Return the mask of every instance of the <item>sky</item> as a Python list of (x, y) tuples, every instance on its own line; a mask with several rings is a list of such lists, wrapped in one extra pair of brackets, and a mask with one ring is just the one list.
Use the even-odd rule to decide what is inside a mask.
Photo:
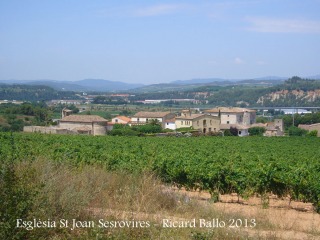
[(279, 76), (283, 77), (300, 76), (304, 77), (320, 74), (320, 0), (203, 0), (156, 1), (150, 0), (26, 0), (0, 0), (0, 79), (31, 80), (49, 79), (60, 80), (103, 79), (133, 83), (149, 84), (191, 79), (204, 78), (244, 79), (268, 76)]

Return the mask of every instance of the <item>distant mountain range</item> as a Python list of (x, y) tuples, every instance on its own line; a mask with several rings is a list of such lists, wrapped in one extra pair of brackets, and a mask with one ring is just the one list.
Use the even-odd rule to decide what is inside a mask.
[(103, 92), (122, 91), (140, 87), (145, 86), (142, 84), (133, 84), (115, 81), (106, 80), (100, 79), (84, 79), (86, 80), (73, 81), (69, 81), (47, 80), (0, 80), (0, 83), (9, 84), (15, 84), (38, 85), (43, 85), (51, 87), (57, 90), (74, 91), (94, 91)]
[[(285, 77), (269, 76), (266, 77), (257, 78), (251, 79), (234, 79), (212, 78), (202, 79), (180, 80), (173, 81), (169, 83), (151, 84), (150, 85), (126, 83), (124, 82), (114, 81), (99, 79), (87, 79), (76, 81), (69, 81), (47, 80), (0, 80), (0, 83), (9, 84), (43, 85), (51, 87), (56, 90), (73, 91), (89, 91), (106, 92), (123, 91), (146, 92), (180, 90), (184, 90), (202, 86), (217, 86), (240, 85), (264, 85), (269, 86), (283, 83), (284, 80), (289, 79)], [(312, 79), (320, 79), (320, 75), (313, 76), (307, 77), (305, 78)]]
[(130, 91), (139, 92), (163, 92), (167, 91), (188, 90), (193, 89), (205, 86), (226, 86), (241, 85), (264, 86), (271, 86), (281, 84), (288, 78), (279, 78), (273, 77), (272, 79), (264, 78), (257, 79), (241, 80), (230, 80), (217, 78), (209, 79), (202, 79), (182, 80), (174, 81), (170, 83), (159, 84), (155, 84), (144, 86), (139, 88), (133, 89)]
[(189, 84), (199, 84), (214, 83), (221, 82), (219, 83), (228, 82), (233, 82), (250, 81), (254, 80), (261, 81), (270, 81), (268, 80), (277, 81), (282, 81), (287, 79), (289, 78), (284, 77), (269, 76), (265, 77), (249, 79), (230, 79), (216, 78), (200, 79), (182, 80), (176, 80), (169, 83), (182, 85)]

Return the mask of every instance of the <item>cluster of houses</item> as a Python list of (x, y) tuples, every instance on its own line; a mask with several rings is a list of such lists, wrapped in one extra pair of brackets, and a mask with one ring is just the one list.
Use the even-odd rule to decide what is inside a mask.
[(44, 127), (38, 126), (28, 126), (24, 127), (24, 132), (36, 132), (58, 134), (76, 134), (99, 135), (105, 135), (107, 131), (112, 130), (115, 124), (125, 124), (130, 126), (147, 124), (154, 120), (161, 124), (162, 128), (174, 130), (181, 128), (191, 128), (203, 133), (219, 132), (234, 128), (238, 130), (238, 136), (245, 136), (249, 135), (248, 129), (252, 127), (263, 127), (266, 129), (265, 136), (282, 136), (284, 131), (283, 122), (281, 119), (277, 119), (273, 122), (264, 124), (260, 123), (256, 123), (256, 111), (251, 109), (231, 107), (218, 107), (212, 109), (206, 110), (201, 113), (194, 113), (189, 110), (184, 110), (178, 115), (172, 112), (139, 112), (131, 117), (119, 116), (112, 118), (111, 122), (97, 115), (74, 115), (71, 110), (63, 109), (62, 113), (62, 117), (59, 121), (57, 126)]

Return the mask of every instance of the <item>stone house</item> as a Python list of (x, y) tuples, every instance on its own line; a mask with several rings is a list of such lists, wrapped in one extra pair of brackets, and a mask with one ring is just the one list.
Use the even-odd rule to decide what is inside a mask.
[(274, 119), (274, 121), (273, 122), (263, 123), (257, 123), (250, 126), (251, 127), (261, 127), (265, 128), (266, 132), (262, 135), (270, 137), (271, 136), (284, 136), (284, 124), (282, 119)]
[(234, 107), (219, 107), (208, 110), (203, 111), (210, 115), (214, 116), (219, 117), (221, 122), (220, 129), (222, 130), (226, 130), (232, 128), (237, 128), (238, 132), (238, 136), (245, 136), (249, 135), (248, 128), (249, 130), (250, 125), (254, 124), (256, 121), (256, 111), (251, 109)]
[(310, 131), (308, 132), (315, 130), (317, 131), (317, 137), (320, 137), (320, 123), (316, 123), (314, 124), (309, 125), (299, 124), (298, 126), (299, 128), (304, 129)]
[(182, 112), (181, 116), (176, 117), (175, 120), (176, 128), (192, 127), (192, 128), (196, 130), (200, 130), (203, 133), (214, 132), (218, 132), (220, 129), (220, 118), (215, 116), (212, 116), (208, 114), (194, 114), (187, 110), (186, 110)]
[(219, 116), (221, 120), (221, 124), (236, 124), (243, 125), (247, 126), (255, 123), (256, 121), (256, 111), (251, 109), (234, 107), (218, 107), (209, 110), (205, 110), (204, 112), (213, 116)]
[(264, 136), (283, 136), (284, 134), (284, 124), (282, 119), (275, 119), (274, 122), (268, 122), (266, 125), (266, 133), (265, 131)]
[(106, 133), (107, 121), (107, 120), (99, 116), (95, 115), (68, 115), (70, 116), (63, 117), (59, 122), (59, 128), (66, 129), (70, 131), (75, 132), (79, 134), (98, 135), (103, 135)]

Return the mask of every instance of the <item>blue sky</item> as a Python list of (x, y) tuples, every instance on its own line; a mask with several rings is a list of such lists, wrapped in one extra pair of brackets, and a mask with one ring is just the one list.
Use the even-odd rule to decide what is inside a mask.
[(290, 77), (294, 75), (305, 76), (320, 74), (320, 0), (268, 0), (184, 1), (120, 0), (116, 1), (100, 0), (8, 0), (0, 2), (0, 79), (38, 79), (77, 80), (92, 78), (146, 84), (198, 78), (210, 78), (214, 77), (238, 79), (268, 76), (279, 76)]

